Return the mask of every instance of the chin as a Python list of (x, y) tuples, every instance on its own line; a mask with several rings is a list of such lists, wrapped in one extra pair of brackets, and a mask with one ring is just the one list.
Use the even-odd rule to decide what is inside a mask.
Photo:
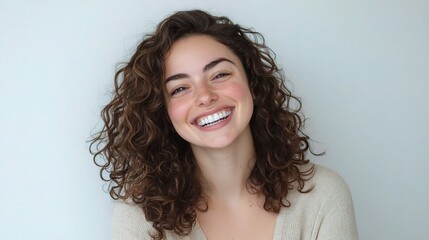
[[(215, 141), (212, 139), (208, 140), (202, 140), (198, 142), (191, 143), (191, 145), (198, 148), (217, 149), (221, 149), (226, 148), (232, 145), (234, 141), (231, 139), (218, 139)], [(201, 144), (204, 143), (206, 144)]]

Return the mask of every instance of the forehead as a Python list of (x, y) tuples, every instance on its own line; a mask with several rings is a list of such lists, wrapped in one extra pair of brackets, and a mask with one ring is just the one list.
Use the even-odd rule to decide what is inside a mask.
[(219, 58), (227, 58), (237, 64), (241, 63), (237, 56), (226, 46), (216, 40), (212, 37), (205, 35), (192, 35), (176, 41), (173, 45), (166, 57), (165, 64), (166, 75), (178, 73), (175, 71), (190, 71), (200, 69), (209, 62)]

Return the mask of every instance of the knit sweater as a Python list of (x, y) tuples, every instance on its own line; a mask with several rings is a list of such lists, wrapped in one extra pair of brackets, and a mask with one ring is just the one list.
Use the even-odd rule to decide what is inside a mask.
[[(358, 237), (351, 194), (345, 181), (337, 174), (333, 171), (319, 165), (315, 165), (315, 169), (314, 176), (307, 182), (309, 187), (313, 186), (313, 189), (308, 193), (301, 193), (296, 190), (291, 191), (286, 198), (292, 205), (289, 207), (283, 207), (277, 217), (273, 239), (278, 240), (282, 239), (293, 240), (351, 240), (358, 239)], [(113, 210), (113, 240), (138, 240), (151, 239), (148, 232), (153, 230), (150, 222), (146, 221), (143, 211), (134, 204), (121, 201), (116, 201)], [(187, 240), (207, 240), (200, 226), (196, 223), (193, 228), (191, 234), (185, 237), (180, 237), (173, 233), (175, 232), (165, 231), (165, 240), (174, 240), (178, 239)]]

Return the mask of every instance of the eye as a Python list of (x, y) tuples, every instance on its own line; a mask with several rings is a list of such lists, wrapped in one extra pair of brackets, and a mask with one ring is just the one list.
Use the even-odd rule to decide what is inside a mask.
[(225, 77), (231, 75), (230, 73), (220, 73), (216, 75), (213, 79), (217, 79)]
[(171, 92), (171, 96), (173, 96), (187, 89), (186, 87), (179, 87), (175, 89)]

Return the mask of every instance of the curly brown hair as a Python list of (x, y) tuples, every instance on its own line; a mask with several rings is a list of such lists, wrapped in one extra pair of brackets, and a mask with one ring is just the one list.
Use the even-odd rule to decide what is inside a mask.
[[(313, 175), (313, 168), (304, 171), (300, 166), (309, 163), (305, 156), (309, 148), (309, 137), (302, 132), (303, 120), (300, 116), (301, 101), (285, 87), (283, 73), (274, 62), (275, 54), (265, 44), (264, 37), (259, 33), (236, 24), (226, 17), (213, 16), (201, 10), (179, 11), (163, 20), (157, 27), (155, 32), (145, 36), (128, 63), (121, 66), (115, 74), (114, 95), (110, 103), (103, 108), (101, 115), (104, 125), (101, 131), (93, 135), (90, 150), (94, 157), (94, 162), (101, 167), (101, 175), (103, 179), (110, 182), (110, 194), (113, 199), (131, 200), (142, 209), (147, 220), (151, 222), (156, 232), (152, 237), (156, 239), (162, 239), (166, 230), (174, 231), (179, 236), (189, 235), (196, 220), (196, 210), (207, 210), (208, 206), (201, 207), (201, 202), (205, 202), (204, 188), (197, 174), (197, 166), (189, 144), (176, 133), (168, 116), (166, 106), (164, 75), (164, 64), (166, 55), (177, 40), (189, 35), (207, 35), (231, 49), (240, 59), (244, 67), (254, 99), (254, 110), (250, 123), (256, 154), (256, 162), (248, 180), (254, 191), (265, 196), (264, 207), (266, 211), (278, 213), (281, 207), (288, 207), (291, 203), (285, 198), (295, 185), (299, 191), (304, 193), (305, 182)], [(290, 106), (292, 101), (297, 103), (295, 107)], [(107, 172), (109, 177), (103, 177)]]

